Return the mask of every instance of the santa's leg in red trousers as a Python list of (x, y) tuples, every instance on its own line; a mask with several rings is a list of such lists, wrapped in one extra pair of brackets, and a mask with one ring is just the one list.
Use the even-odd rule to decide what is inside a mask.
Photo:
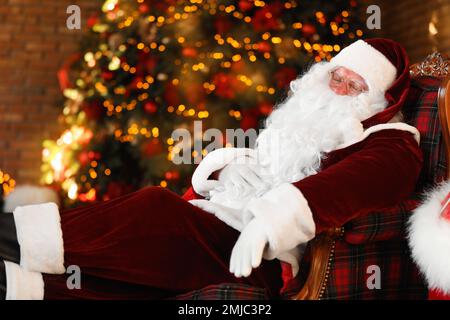
[[(57, 206), (52, 203), (20, 207), (0, 220), (0, 229), (8, 229), (0, 239), (0, 256), (4, 263), (0, 269), (1, 291), (3, 286), (3, 299), (152, 299), (169, 298), (178, 294), (220, 283), (243, 283), (267, 289), (270, 295), (276, 297), (282, 285), (280, 264), (276, 260), (266, 261), (247, 278), (237, 278), (229, 272), (230, 255), (239, 233), (212, 215), (192, 205), (184, 199), (169, 191), (158, 187), (148, 187), (134, 193), (109, 201), (85, 207), (59, 212)], [(81, 272), (81, 289), (69, 289), (67, 278), (72, 274), (65, 272), (69, 265), (79, 267)]]

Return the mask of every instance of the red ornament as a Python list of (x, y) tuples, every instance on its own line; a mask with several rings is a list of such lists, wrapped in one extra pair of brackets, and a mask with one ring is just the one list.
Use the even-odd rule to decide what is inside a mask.
[(141, 13), (147, 13), (149, 11), (150, 7), (146, 4), (144, 3), (143, 5), (142, 3), (139, 7), (140, 14)]
[(142, 69), (143, 73), (150, 74), (151, 74), (158, 63), (158, 57), (144, 51), (140, 51), (138, 58), (138, 62), (137, 67), (141, 69)]
[(289, 85), (292, 80), (296, 79), (297, 75), (297, 72), (295, 68), (289, 67), (281, 67), (275, 74), (275, 78), (277, 85), (278, 88), (285, 88)]
[(192, 47), (184, 47), (182, 50), (182, 54), (184, 57), (191, 58), (196, 58), (198, 54), (198, 52), (196, 48)]
[(257, 44), (257, 49), (258, 51), (263, 53), (270, 52), (272, 48), (272, 47), (269, 42), (265, 41), (262, 41)]
[(158, 57), (154, 56), (150, 56), (145, 62), (145, 69), (147, 72), (148, 73), (152, 74), (154, 70), (157, 65), (159, 60)]
[(102, 80), (103, 79), (107, 81), (111, 80), (114, 76), (114, 73), (109, 71), (105, 71), (101, 73)]
[(258, 108), (252, 108), (254, 109), (244, 110), (242, 112), (242, 118), (240, 122), (240, 127), (244, 130), (252, 129), (253, 128), (257, 128), (258, 124), (259, 112)]
[(89, 160), (100, 160), (101, 156), (102, 155), (98, 152), (90, 151), (89, 150), (88, 155)]
[(262, 102), (262, 103), (258, 105), (258, 109), (262, 116), (267, 116), (271, 113), (273, 109), (273, 105), (271, 103), (267, 102)]
[(172, 6), (176, 5), (176, 0), (161, 0), (157, 1), (153, 0), (147, 0), (143, 3), (149, 4), (149, 6), (157, 10), (157, 11), (166, 12), (169, 7)]
[(190, 82), (192, 83), (188, 83), (184, 89), (184, 94), (186, 99), (190, 105), (195, 105), (205, 100), (206, 95), (205, 90), (202, 84), (195, 82)]
[(78, 157), (79, 163), (83, 166), (84, 166), (88, 164), (90, 160), (88, 152), (84, 151), (80, 152), (80, 153)]
[(245, 84), (240, 81), (234, 76), (230, 74), (226, 74), (222, 72), (218, 72), (220, 73), (215, 74), (212, 80), (215, 86), (215, 90), (214, 93), (218, 96), (222, 98), (233, 99), (238, 92), (242, 92), (245, 88)]
[(239, 73), (243, 70), (246, 65), (244, 61), (244, 60), (241, 59), (241, 60), (234, 62), (231, 63), (231, 71), (235, 73)]
[(233, 24), (230, 19), (227, 16), (221, 15), (214, 20), (214, 24), (216, 31), (216, 33), (222, 35), (228, 33), (228, 31), (232, 28)]
[(244, 12), (245, 12), (253, 8), (253, 3), (247, 0), (242, 0), (240, 1), (239, 1), (238, 5), (240, 10)]
[(89, 120), (93, 120), (96, 121), (101, 119), (106, 113), (106, 108), (103, 107), (99, 101), (92, 101), (88, 102), (84, 102), (82, 106), (82, 110), (85, 112), (86, 116)]
[(161, 153), (163, 150), (163, 148), (159, 140), (155, 138), (153, 138), (148, 142), (143, 145), (143, 152), (146, 156), (151, 157)]
[(306, 37), (310, 37), (316, 34), (317, 30), (316, 26), (310, 23), (305, 23), (302, 28), (302, 34)]
[(90, 28), (92, 28), (94, 25), (98, 23), (99, 19), (97, 14), (94, 14), (90, 16), (87, 21), (87, 26)]
[(262, 9), (257, 10), (252, 20), (252, 23), (255, 30), (259, 32), (262, 32), (270, 30), (277, 30), (280, 28), (280, 24), (278, 20), (281, 15), (282, 9), (282, 5), (278, 1), (269, 5), (265, 5)]
[(153, 102), (149, 101), (144, 104), (144, 108), (145, 112), (149, 114), (153, 114), (157, 112), (158, 108), (157, 105)]
[(129, 84), (128, 84), (127, 88), (131, 90), (138, 89), (138, 83), (142, 83), (144, 79), (140, 76), (136, 76), (136, 78), (135, 76)]
[(177, 106), (180, 104), (179, 89), (179, 87), (175, 85), (171, 82), (167, 82), (164, 91), (163, 95), (164, 101), (166, 101), (168, 105)]
[(178, 180), (180, 177), (180, 173), (178, 171), (172, 170), (174, 171), (169, 171), (165, 173), (165, 179), (168, 180)]

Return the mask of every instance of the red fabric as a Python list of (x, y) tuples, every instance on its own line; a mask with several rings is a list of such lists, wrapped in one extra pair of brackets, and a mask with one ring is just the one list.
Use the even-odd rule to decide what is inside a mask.
[(450, 300), (450, 294), (445, 294), (441, 292), (443, 291), (435, 290), (429, 290), (428, 299), (431, 300)]
[(68, 275), (44, 275), (45, 289), (45, 299), (155, 299), (166, 298), (210, 285), (225, 283), (239, 283), (267, 289), (271, 297), (277, 296), (282, 285), (280, 264), (276, 261), (264, 261), (261, 267), (254, 271), (249, 278), (237, 278), (228, 271), (231, 252), (239, 233), (222, 222), (212, 215), (192, 205), (174, 193), (158, 187), (148, 187), (137, 192), (99, 204), (62, 212), (61, 217), (65, 255), (65, 266), (76, 265), (81, 268), (81, 289), (68, 290), (66, 282)]
[(411, 133), (398, 130), (384, 130), (373, 134), (363, 141), (346, 148), (332, 152), (324, 162), (319, 173), (305, 178), (294, 184), (302, 193), (307, 200), (313, 214), (313, 218), (316, 224), (316, 233), (320, 233), (327, 228), (341, 226), (353, 219), (368, 213), (395, 205), (412, 193), (419, 175), (422, 164), (422, 153)]
[(390, 88), (386, 91), (385, 96), (388, 102), (388, 107), (383, 111), (362, 122), (364, 127), (367, 128), (377, 124), (385, 123), (392, 119), (396, 113), (402, 109), (408, 94), (410, 85), (409, 63), (409, 59), (404, 48), (398, 43), (390, 39), (374, 38), (372, 39), (366, 39), (365, 41), (386, 56), (386, 58), (397, 68), (397, 75), (396, 79)]
[(184, 195), (181, 197), (187, 201), (195, 199), (203, 199), (203, 197), (195, 192), (191, 186), (184, 194)]

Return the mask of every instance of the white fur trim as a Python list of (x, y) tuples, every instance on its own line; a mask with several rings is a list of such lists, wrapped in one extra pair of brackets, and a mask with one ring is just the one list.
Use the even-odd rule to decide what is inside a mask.
[(44, 283), (43, 278), (41, 273), (35, 272), (31, 272), (25, 269), (14, 263), (8, 261), (4, 261), (5, 267), (7, 284), (6, 295), (6, 300), (43, 300), (44, 296)]
[(395, 66), (379, 51), (363, 40), (359, 40), (344, 48), (338, 55), (331, 59), (330, 63), (336, 67), (343, 66), (357, 73), (365, 79), (370, 89), (375, 89), (384, 92), (391, 86), (395, 79), (397, 71)]
[(208, 180), (208, 179), (212, 173), (223, 168), (235, 159), (243, 156), (254, 157), (256, 153), (255, 150), (247, 148), (220, 148), (222, 149), (217, 149), (207, 154), (197, 167), (192, 177), (192, 186), (195, 192), (205, 197), (209, 195), (209, 192), (217, 186), (218, 182), (217, 180)]
[(414, 212), (409, 221), (409, 234), (408, 238), (414, 260), (427, 280), (429, 288), (441, 291), (445, 294), (450, 294), (450, 221), (441, 217), (441, 203), (450, 191), (450, 182), (447, 181), (428, 193), (427, 198)]
[(21, 206), (44, 203), (53, 202), (59, 204), (59, 200), (58, 196), (55, 191), (49, 188), (45, 187), (36, 186), (28, 185), (23, 185), (17, 187), (10, 193), (5, 197), (4, 212), (13, 212), (16, 207)]
[(269, 191), (261, 197), (251, 200), (246, 208), (245, 216), (244, 220), (247, 222), (254, 218), (263, 220), (263, 224), (266, 229), (269, 245), (265, 253), (265, 259), (272, 259), (277, 258), (291, 264), (295, 276), (298, 271), (299, 254), (303, 244), (314, 238), (316, 229), (312, 214), (307, 201), (299, 189), (289, 183), (284, 183)]
[(409, 132), (413, 134), (415, 139), (418, 144), (420, 143), (420, 132), (414, 127), (405, 123), (401, 122), (394, 123), (390, 123), (380, 124), (370, 127), (364, 131), (362, 135), (356, 139), (344, 144), (338, 146), (335, 150), (342, 149), (362, 141), (372, 134), (383, 130), (394, 129)]
[(61, 274), (65, 273), (64, 260), (64, 250), (62, 232), (60, 222), (60, 217), (57, 205), (52, 203), (43, 204), (18, 207), (13, 211), (17, 232), (18, 241), (20, 245), (21, 257), (21, 261), (20, 265), (30, 271), (53, 274)]

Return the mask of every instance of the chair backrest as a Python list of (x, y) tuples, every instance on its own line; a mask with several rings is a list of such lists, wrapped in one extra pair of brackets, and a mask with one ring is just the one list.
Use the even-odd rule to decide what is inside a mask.
[[(449, 125), (450, 113), (450, 90), (449, 59), (437, 53), (433, 53), (422, 62), (411, 67), (412, 82), (410, 92), (404, 110), (405, 121), (418, 128), (421, 134), (421, 146), (424, 156), (424, 165), (418, 185), (419, 192), (433, 184), (449, 177), (450, 166), (448, 164), (450, 157), (450, 129)], [(346, 230), (344, 237), (348, 243), (363, 244), (368, 241), (376, 241), (403, 235), (404, 225), (409, 209), (408, 205), (399, 205), (398, 210), (394, 208), (393, 212), (377, 212), (356, 219), (351, 223), (350, 230)], [(327, 280), (332, 268), (330, 261), (333, 254), (336, 236), (342, 236), (343, 228), (336, 228), (317, 237), (310, 243), (311, 255), (311, 268), (302, 288), (293, 298), (299, 300), (319, 299), (324, 291), (327, 284)], [(409, 201), (414, 204), (416, 200)], [(352, 238), (357, 239), (351, 242)]]
[(405, 117), (405, 121), (416, 127), (419, 131), (421, 135), (421, 147), (424, 157), (424, 164), (420, 178), (417, 187), (418, 191), (426, 189), (450, 176), (449, 173), (450, 168), (448, 162), (450, 155), (449, 115), (450, 111), (450, 86), (449, 59), (436, 52), (427, 57), (425, 60), (411, 67), (411, 72), (412, 80), (410, 92), (403, 110)]

